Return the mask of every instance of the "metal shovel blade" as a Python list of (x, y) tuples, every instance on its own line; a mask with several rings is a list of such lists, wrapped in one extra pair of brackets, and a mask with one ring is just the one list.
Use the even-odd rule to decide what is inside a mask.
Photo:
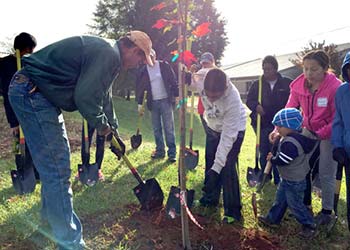
[(131, 146), (133, 149), (137, 149), (141, 144), (142, 142), (142, 136), (141, 134), (137, 134), (132, 136), (131, 135), (130, 141), (131, 139)]
[(162, 190), (159, 184), (155, 178), (152, 178), (147, 180), (143, 183), (141, 183), (134, 188), (133, 190), (141, 205), (141, 209), (144, 210), (150, 211), (152, 210), (161, 208), (163, 205), (164, 195)]
[[(175, 217), (180, 215), (181, 211), (180, 195), (180, 191), (181, 191), (179, 187), (171, 186), (171, 188), (166, 205), (166, 214), (171, 218), (175, 218)], [(192, 207), (194, 198), (195, 190), (187, 190), (186, 188), (186, 203), (189, 209), (190, 208)]]
[(94, 164), (87, 164), (89, 165), (83, 164), (78, 164), (79, 178), (80, 182), (88, 186), (92, 186), (96, 184), (98, 180), (98, 166), (95, 162)]
[(34, 168), (29, 168), (22, 171), (12, 170), (10, 172), (13, 185), (14, 188), (16, 192), (20, 195), (31, 193), (35, 190), (36, 182), (34, 171)]
[(261, 174), (262, 174), (260, 169), (255, 167), (255, 168), (248, 167), (247, 170), (247, 174), (246, 176), (247, 182), (250, 187), (254, 187), (255, 186), (259, 183)]
[(184, 163), (187, 169), (193, 170), (198, 164), (199, 154), (199, 150), (193, 150), (189, 148), (186, 148), (184, 152), (185, 157), (184, 159)]

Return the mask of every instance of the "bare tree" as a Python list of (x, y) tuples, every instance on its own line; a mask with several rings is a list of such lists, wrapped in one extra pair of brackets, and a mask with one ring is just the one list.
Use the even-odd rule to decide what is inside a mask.
[(306, 47), (305, 48), (304, 46), (302, 51), (298, 53), (296, 53), (297, 58), (295, 59), (290, 59), (291, 62), (295, 65), (299, 67), (302, 67), (302, 59), (308, 52), (316, 50), (324, 50), (328, 55), (330, 59), (330, 66), (332, 71), (338, 76), (341, 74), (341, 68), (342, 62), (337, 49), (337, 45), (333, 44), (334, 43), (327, 45), (326, 46), (325, 41), (324, 39), (321, 43), (310, 41)]

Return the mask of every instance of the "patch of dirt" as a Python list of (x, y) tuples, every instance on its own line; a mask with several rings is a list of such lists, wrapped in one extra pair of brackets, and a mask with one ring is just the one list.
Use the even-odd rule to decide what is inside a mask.
[[(110, 214), (105, 222), (95, 215), (90, 215), (83, 219), (84, 229), (84, 233), (90, 236), (88, 238), (102, 237), (103, 241), (114, 242), (115, 247), (119, 246), (124, 239), (127, 238), (125, 242), (129, 248), (125, 249), (150, 250), (177, 250), (184, 249), (182, 246), (182, 240), (181, 217), (174, 219), (167, 218), (164, 210), (154, 212), (140, 211), (138, 205), (129, 205), (124, 209), (128, 211), (129, 217), (122, 220), (117, 218), (112, 219), (113, 213)], [(201, 216), (195, 215), (196, 219), (204, 227), (203, 231), (189, 220), (189, 232), (191, 245), (193, 250), (246, 250), (261, 249), (278, 250), (283, 249), (280, 245), (279, 238), (255, 229), (248, 229), (244, 228), (239, 225), (224, 225)], [(93, 249), (103, 249), (93, 243), (88, 241), (87, 245)], [(108, 233), (96, 236), (96, 233), (101, 234), (100, 228), (107, 229)]]

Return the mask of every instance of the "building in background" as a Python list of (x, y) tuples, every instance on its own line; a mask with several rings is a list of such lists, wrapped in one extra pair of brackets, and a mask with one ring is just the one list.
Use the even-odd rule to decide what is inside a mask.
[[(263, 73), (262, 68), (262, 58), (258, 58), (250, 61), (223, 66), (220, 68), (229, 76), (231, 80), (238, 89), (240, 93), (241, 97), (244, 102), (246, 101), (247, 94), (250, 87), (253, 82), (258, 79), (261, 74)], [(296, 59), (298, 58), (296, 54), (300, 52), (291, 53), (282, 55), (275, 55), (279, 65), (279, 69), (278, 72), (287, 77), (294, 79), (302, 73), (302, 68), (294, 65), (291, 61), (292, 59)], [(343, 44), (337, 45), (337, 50), (341, 59), (345, 56), (346, 52), (350, 50), (350, 43)]]

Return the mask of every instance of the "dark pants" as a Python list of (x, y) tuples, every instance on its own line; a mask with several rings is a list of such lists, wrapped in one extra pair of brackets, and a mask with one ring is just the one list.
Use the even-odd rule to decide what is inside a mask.
[[(90, 148), (92, 140), (93, 135), (95, 130), (96, 129), (88, 124), (88, 135), (89, 147), (89, 151), (85, 153), (85, 143), (84, 136), (85, 138), (84, 130), (84, 126), (82, 126), (82, 143), (81, 152), (82, 164), (85, 165), (89, 164), (90, 160)], [(104, 153), (105, 136), (100, 136), (96, 133), (96, 146), (95, 161), (98, 165), (99, 169), (101, 169), (102, 161), (103, 161)]]
[(314, 179), (318, 173), (318, 169), (319, 159), (320, 150), (319, 147), (317, 147), (311, 156), (309, 162), (310, 170), (306, 177), (306, 187), (304, 195), (304, 204), (309, 207), (311, 207), (312, 203), (312, 184)]
[(350, 230), (350, 163), (349, 165), (350, 159), (348, 158), (347, 162), (348, 162), (345, 167), (345, 171), (346, 185), (346, 190), (347, 208), (347, 214), (348, 226), (349, 232)]
[[(227, 157), (227, 161), (220, 174), (220, 184), (212, 192), (204, 194), (201, 200), (207, 204), (211, 206), (218, 206), (222, 185), (223, 191), (223, 195), (224, 215), (227, 216), (233, 217), (238, 220), (242, 219), (241, 218), (241, 209), (242, 207), (240, 194), (239, 179), (236, 168), (236, 165), (238, 161), (238, 157), (240, 150), (244, 137), (245, 131), (240, 131)], [(220, 134), (216, 133), (212, 131), (207, 133), (206, 142), (206, 153), (205, 157), (206, 163), (206, 167), (205, 171), (208, 172), (214, 163), (215, 156), (220, 139)]]

